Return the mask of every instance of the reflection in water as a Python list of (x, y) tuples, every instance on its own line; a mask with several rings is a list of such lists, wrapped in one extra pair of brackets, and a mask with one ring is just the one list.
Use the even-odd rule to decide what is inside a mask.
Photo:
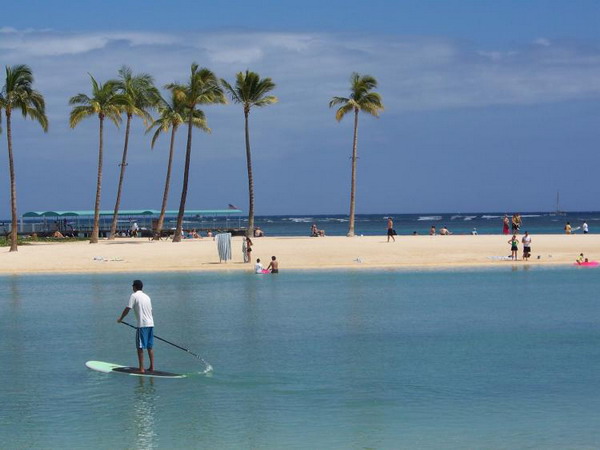
[(139, 383), (136, 387), (134, 397), (134, 417), (136, 444), (135, 448), (152, 448), (156, 447), (157, 434), (155, 430), (155, 421), (156, 407), (155, 403), (156, 395), (156, 390), (154, 386), (154, 380), (150, 378), (139, 377)]
[(22, 295), (19, 288), (20, 286), (20, 275), (14, 275), (9, 277), (9, 282), (10, 302), (13, 307), (17, 308), (21, 306)]

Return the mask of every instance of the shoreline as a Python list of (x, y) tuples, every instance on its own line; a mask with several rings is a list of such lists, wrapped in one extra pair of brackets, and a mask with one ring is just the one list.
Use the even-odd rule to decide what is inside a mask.
[[(507, 235), (396, 236), (396, 242), (387, 242), (385, 236), (339, 237), (263, 237), (253, 239), (252, 263), (242, 263), (242, 237), (232, 237), (232, 260), (225, 263), (219, 263), (216, 243), (210, 238), (185, 240), (177, 244), (167, 241), (150, 241), (144, 238), (120, 238), (114, 241), (101, 240), (98, 244), (90, 244), (86, 241), (60, 242), (41, 242), (19, 247), (18, 252), (9, 253), (7, 246), (0, 251), (0, 275), (114, 273), (253, 271), (255, 259), (259, 257), (266, 268), (272, 255), (276, 255), (282, 272), (289, 270), (383, 270), (390, 269), (413, 270), (489, 268), (507, 266), (547, 266), (572, 265), (582, 251), (590, 260), (600, 260), (600, 235), (558, 235), (532, 235), (532, 256), (529, 261), (502, 259), (511, 253)], [(523, 246), (519, 245), (519, 257)]]

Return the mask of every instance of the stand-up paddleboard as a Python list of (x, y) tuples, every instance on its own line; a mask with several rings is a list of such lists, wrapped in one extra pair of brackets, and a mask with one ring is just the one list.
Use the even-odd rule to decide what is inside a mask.
[(186, 374), (180, 374), (162, 371), (147, 371), (143, 373), (139, 372), (138, 368), (124, 366), (117, 364), (99, 361), (89, 361), (84, 364), (90, 369), (104, 373), (119, 373), (136, 376), (143, 377), (170, 378), (185, 378)]

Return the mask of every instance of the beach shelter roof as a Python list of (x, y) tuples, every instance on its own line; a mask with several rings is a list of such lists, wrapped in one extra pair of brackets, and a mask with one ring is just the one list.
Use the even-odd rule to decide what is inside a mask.
[[(23, 217), (93, 217), (94, 213), (94, 210), (66, 211), (50, 210), (52, 211), (30, 211), (23, 214)], [(222, 216), (239, 215), (243, 212), (238, 209), (229, 209), (225, 210), (186, 210), (184, 214), (186, 216)], [(161, 211), (148, 209), (149, 210), (119, 210), (119, 216), (158, 216)], [(112, 216), (114, 212), (113, 210), (100, 210), (100, 216)], [(165, 212), (169, 216), (176, 216), (179, 212), (175, 210), (169, 210)]]

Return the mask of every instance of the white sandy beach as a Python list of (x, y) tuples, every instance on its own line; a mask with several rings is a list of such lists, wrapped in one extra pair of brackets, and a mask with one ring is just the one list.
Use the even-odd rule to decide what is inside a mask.
[[(600, 235), (532, 235), (532, 258), (527, 262), (502, 260), (510, 253), (509, 236), (500, 235), (458, 236), (396, 236), (396, 242), (387, 243), (385, 236), (348, 237), (266, 237), (253, 239), (252, 263), (259, 257), (266, 267), (272, 255), (276, 255), (282, 272), (289, 269), (382, 268), (420, 268), (487, 267), (514, 265), (571, 265), (582, 251), (590, 260), (600, 260)], [(114, 241), (101, 240), (97, 245), (86, 242), (37, 243), (20, 246), (18, 252), (9, 252), (7, 247), (0, 249), (0, 274), (69, 273), (83, 273), (240, 270), (252, 271), (253, 264), (244, 264), (242, 254), (242, 237), (234, 237), (233, 242), (233, 260), (219, 264), (216, 242), (209, 238), (183, 241), (175, 244), (169, 241), (154, 242), (141, 238), (125, 238)], [(523, 251), (519, 245), (519, 259)]]

